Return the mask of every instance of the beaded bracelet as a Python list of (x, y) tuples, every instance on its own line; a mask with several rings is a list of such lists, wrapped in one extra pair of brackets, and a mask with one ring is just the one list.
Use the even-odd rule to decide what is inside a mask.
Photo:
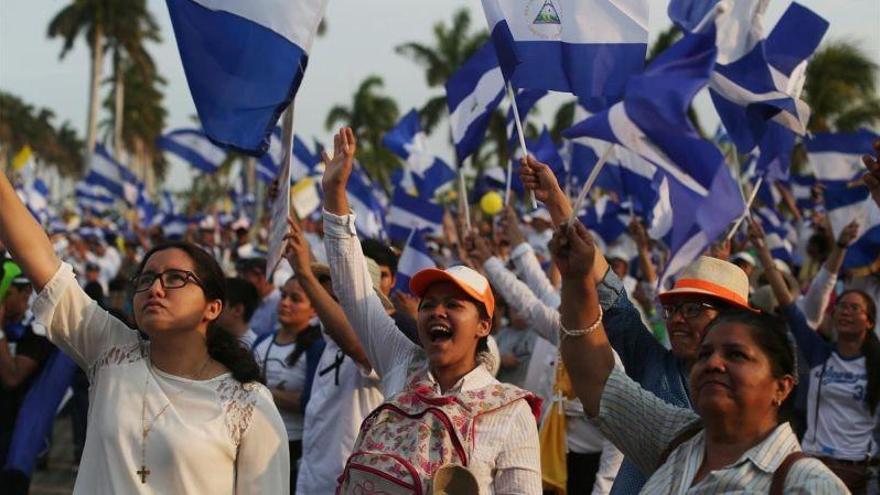
[(585, 329), (569, 330), (560, 325), (561, 340), (563, 340), (567, 337), (578, 337), (588, 335), (595, 331), (599, 326), (602, 322), (603, 315), (603, 311), (601, 305), (599, 307), (599, 313), (597, 318), (595, 322), (589, 327)]

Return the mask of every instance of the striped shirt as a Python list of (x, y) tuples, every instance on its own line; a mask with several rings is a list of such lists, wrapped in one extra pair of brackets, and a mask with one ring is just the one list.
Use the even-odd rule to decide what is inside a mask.
[[(703, 495), (727, 493), (768, 493), (773, 474), (788, 454), (801, 450), (795, 435), (787, 423), (779, 425), (769, 436), (746, 452), (733, 464), (723, 469), (710, 472), (695, 485), (693, 480), (703, 461), (705, 450), (705, 437), (702, 431), (675, 449), (661, 467), (656, 467), (664, 450), (682, 430), (701, 419), (691, 410), (672, 406), (643, 389), (616, 366), (610, 374), (602, 395), (598, 420), (601, 431), (633, 462), (650, 477), (640, 493), (648, 494)], [(816, 459), (803, 459), (793, 464), (786, 478), (785, 494), (844, 494), (849, 492), (844, 485), (826, 466)]]
[[(334, 291), (371, 364), (381, 379), (383, 391), (386, 397), (392, 397), (402, 390), (406, 383), (406, 374), (411, 362), (424, 356), (424, 350), (410, 341), (396, 326), (373, 291), (372, 284), (355, 230), (354, 215), (338, 216), (324, 210), (325, 245)], [(481, 415), (475, 426), (474, 443), (469, 458), (468, 468), (476, 477), (481, 495), (496, 493), (530, 495), (541, 495), (542, 489), (537, 423), (526, 401), (517, 401), (510, 406)], [(489, 387), (499, 383), (483, 366), (477, 366), (448, 391), (447, 395)], [(436, 394), (441, 395), (437, 383)]]

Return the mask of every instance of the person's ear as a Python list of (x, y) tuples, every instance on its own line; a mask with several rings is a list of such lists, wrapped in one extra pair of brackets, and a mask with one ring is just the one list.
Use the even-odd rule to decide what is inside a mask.
[(491, 333), (492, 325), (492, 318), (481, 318), (478, 324), (476, 335), (481, 338), (486, 337)]
[(776, 380), (777, 387), (773, 395), (773, 402), (778, 405), (781, 405), (790, 395), (795, 385), (795, 378), (790, 375), (786, 375)]
[(221, 313), (223, 309), (223, 303), (220, 299), (216, 299), (208, 302), (205, 311), (205, 317), (209, 322), (217, 319)]

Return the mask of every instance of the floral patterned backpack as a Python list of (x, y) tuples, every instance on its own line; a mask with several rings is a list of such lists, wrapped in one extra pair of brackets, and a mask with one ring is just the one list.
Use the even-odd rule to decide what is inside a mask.
[(431, 493), (431, 480), (440, 467), (451, 463), (468, 467), (469, 456), (475, 444), (475, 423), (481, 415), (503, 408), (521, 399), (527, 400), (536, 416), (540, 413), (540, 399), (529, 392), (507, 384), (497, 384), (472, 391), (461, 392), (453, 396), (438, 396), (427, 378), (427, 371), (425, 367), (412, 374), (404, 391), (382, 404), (364, 420), (352, 453), (339, 480), (337, 494), (352, 495), (391, 495), (404, 494), (427, 495)]

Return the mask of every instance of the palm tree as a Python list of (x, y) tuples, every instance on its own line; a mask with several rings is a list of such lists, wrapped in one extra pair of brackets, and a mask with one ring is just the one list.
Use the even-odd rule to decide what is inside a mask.
[[(468, 9), (463, 8), (454, 13), (450, 27), (443, 23), (436, 23), (433, 29), (434, 46), (416, 42), (405, 43), (396, 47), (397, 53), (408, 57), (418, 64), (425, 68), (426, 81), (429, 87), (442, 87), (461, 65), (477, 51), (488, 39), (488, 32), (482, 29), (472, 33), (470, 13)], [(445, 94), (440, 94), (429, 99), (420, 112), (424, 132), (430, 132), (447, 113)]]
[(805, 101), (810, 105), (812, 112), (808, 127), (811, 132), (853, 131), (863, 126), (870, 126), (880, 121), (880, 100), (877, 95), (878, 66), (862, 48), (852, 42), (842, 41), (835, 41), (825, 44), (815, 55), (808, 66), (804, 94)]
[(392, 97), (377, 93), (384, 85), (383, 79), (376, 75), (370, 75), (362, 82), (354, 93), (350, 106), (337, 105), (331, 108), (325, 120), (327, 131), (334, 128), (340, 123), (352, 128), (359, 138), (357, 157), (366, 169), (388, 190), (389, 186), (390, 171), (398, 164), (396, 157), (382, 146), (382, 139), (385, 133), (395, 125), (399, 116), (398, 105)]
[(37, 109), (13, 95), (0, 91), (0, 142), (3, 146), (0, 152), (0, 164), (5, 165), (11, 157), (26, 145), (30, 146), (40, 163), (56, 167), (60, 174), (67, 176), (77, 175), (81, 172), (82, 162), (82, 142), (67, 122), (57, 129), (53, 123), (54, 113), (47, 108)]
[(50, 38), (61, 37), (64, 43), (60, 55), (61, 60), (65, 57), (80, 36), (84, 36), (88, 43), (92, 54), (89, 97), (89, 107), (86, 130), (86, 150), (88, 154), (94, 149), (96, 138), (99, 97), (99, 87), (105, 51), (105, 22), (110, 6), (115, 0), (72, 0), (70, 4), (61, 9), (49, 23), (47, 34)]

